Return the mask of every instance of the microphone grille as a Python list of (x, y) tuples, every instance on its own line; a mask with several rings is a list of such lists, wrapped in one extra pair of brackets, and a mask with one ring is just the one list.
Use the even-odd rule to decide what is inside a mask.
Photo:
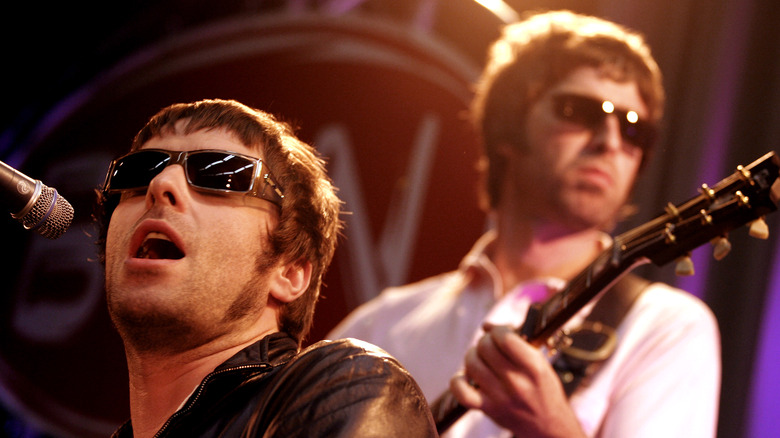
[(74, 215), (74, 210), (70, 203), (63, 197), (59, 195), (55, 189), (42, 185), (40, 194), (28, 213), (21, 217), (16, 217), (26, 229), (30, 229), (43, 236), (50, 239), (55, 239), (59, 237), (67, 230), (70, 225)]

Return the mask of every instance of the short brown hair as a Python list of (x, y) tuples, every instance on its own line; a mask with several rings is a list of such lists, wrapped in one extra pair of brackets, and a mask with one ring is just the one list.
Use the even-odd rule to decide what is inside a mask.
[[(134, 138), (131, 150), (136, 150), (152, 138), (173, 132), (177, 121), (186, 119), (185, 134), (205, 129), (223, 128), (233, 133), (245, 146), (262, 148), (263, 159), (284, 191), (279, 222), (269, 237), (270, 247), (268, 256), (273, 260), (295, 261), (301, 259), (312, 262), (311, 284), (301, 297), (282, 306), (279, 318), (280, 329), (297, 339), (300, 344), (311, 329), (315, 305), (318, 298), (323, 276), (332, 259), (342, 224), (339, 216), (341, 203), (336, 194), (336, 190), (326, 172), (324, 161), (314, 148), (297, 138), (290, 126), (268, 113), (252, 108), (233, 100), (214, 99), (168, 106), (153, 116)], [(101, 224), (100, 245), (102, 260), (105, 253), (105, 238), (110, 218), (117, 201), (101, 194), (97, 216)]]
[(651, 121), (658, 122), (662, 117), (665, 97), (661, 73), (643, 37), (636, 32), (604, 19), (565, 11), (532, 13), (522, 21), (505, 26), (501, 36), (490, 48), (487, 64), (477, 85), (476, 94), (472, 104), (472, 118), (483, 139), (487, 202), (491, 208), (497, 206), (505, 170), (498, 148), (502, 143), (521, 148), (524, 143), (524, 121), (530, 108), (543, 94), (579, 67), (590, 66), (598, 68), (615, 80), (636, 82), (641, 97), (649, 109)]

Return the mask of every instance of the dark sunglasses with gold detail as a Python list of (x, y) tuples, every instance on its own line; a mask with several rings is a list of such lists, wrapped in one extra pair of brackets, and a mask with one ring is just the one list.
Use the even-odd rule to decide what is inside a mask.
[(636, 111), (616, 108), (614, 104), (607, 100), (602, 100), (582, 95), (567, 93), (554, 94), (552, 100), (554, 113), (559, 119), (576, 124), (588, 129), (595, 130), (601, 126), (608, 115), (615, 115), (619, 122), (621, 137), (628, 143), (638, 147), (645, 151), (651, 148), (657, 138), (657, 130), (654, 123), (640, 119)]
[(145, 190), (154, 178), (170, 165), (179, 164), (184, 167), (187, 183), (195, 189), (212, 193), (247, 195), (267, 200), (281, 207), (284, 195), (282, 189), (275, 181), (271, 173), (261, 159), (222, 150), (171, 151), (160, 149), (142, 149), (123, 156), (111, 162), (103, 188), (106, 195), (124, 192)]

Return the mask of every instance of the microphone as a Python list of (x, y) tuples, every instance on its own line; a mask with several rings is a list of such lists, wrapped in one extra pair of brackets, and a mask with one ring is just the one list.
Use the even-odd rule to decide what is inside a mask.
[(46, 186), (41, 181), (32, 179), (4, 163), (0, 160), (0, 204), (8, 208), (12, 217), (22, 223), (25, 229), (32, 230), (48, 239), (55, 239), (61, 236), (69, 227), (74, 215), (73, 207), (66, 199), (58, 194), (57, 190)]

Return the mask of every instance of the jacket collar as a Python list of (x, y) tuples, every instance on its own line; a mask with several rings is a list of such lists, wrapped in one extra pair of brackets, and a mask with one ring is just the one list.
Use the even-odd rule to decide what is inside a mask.
[(298, 344), (295, 339), (283, 332), (278, 332), (267, 336), (255, 343), (243, 349), (217, 367), (215, 371), (242, 365), (257, 364), (275, 366), (287, 362), (298, 353)]

